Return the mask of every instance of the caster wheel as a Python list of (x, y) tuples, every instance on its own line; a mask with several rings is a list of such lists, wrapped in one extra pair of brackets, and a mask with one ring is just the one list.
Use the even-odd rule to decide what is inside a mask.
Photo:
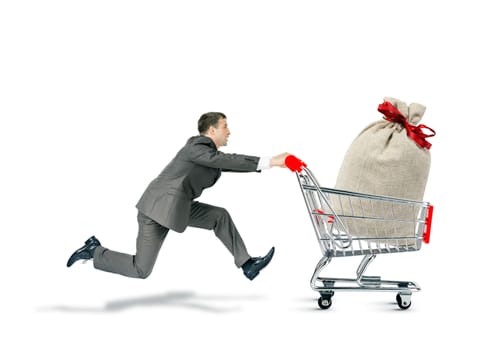
[(328, 294), (326, 295), (321, 295), (321, 296), (318, 300), (318, 306), (322, 309), (326, 309), (330, 308), (332, 304), (332, 300), (331, 299), (332, 295)]
[(399, 308), (404, 309), (408, 309), (411, 305), (411, 299), (410, 301), (411, 295), (402, 294), (398, 293), (396, 296), (396, 300), (399, 307)]

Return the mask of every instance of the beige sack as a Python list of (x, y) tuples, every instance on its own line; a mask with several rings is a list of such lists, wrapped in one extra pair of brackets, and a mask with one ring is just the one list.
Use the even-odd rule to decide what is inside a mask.
[[(386, 97), (383, 104), (379, 106), (380, 113), (382, 105), (402, 114), (410, 125), (386, 120), (387, 112), (385, 117), (367, 126), (353, 141), (346, 154), (340, 169), (335, 187), (339, 189), (363, 193), (380, 195), (422, 201), (430, 169), (430, 144), (424, 138), (434, 135), (434, 131), (423, 125), (415, 127), (420, 121), (425, 111), (425, 106), (413, 102), (408, 106), (403, 102), (394, 98)], [(380, 221), (353, 219), (345, 219), (344, 223), (352, 235), (370, 238), (395, 238), (388, 244), (393, 245), (414, 245), (414, 240), (396, 239), (403, 237), (413, 237), (414, 230), (411, 224), (396, 222), (397, 218), (401, 219), (412, 220), (414, 214), (412, 208), (390, 203), (372, 205), (367, 201), (353, 201), (349, 203), (333, 203), (335, 212), (347, 215), (352, 215), (361, 217), (370, 216), (391, 219), (387, 221)], [(433, 131), (433, 135), (425, 135), (420, 128), (426, 128)]]

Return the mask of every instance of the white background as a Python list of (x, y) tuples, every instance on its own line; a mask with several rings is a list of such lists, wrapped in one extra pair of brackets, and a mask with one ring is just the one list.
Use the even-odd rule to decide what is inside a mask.
[[(1, 155), (0, 190), (2, 283), (0, 304), (2, 324), (1, 349), (190, 348), (230, 349), (292, 347), (405, 348), (412, 345), (472, 348), (478, 328), (466, 316), (478, 317), (479, 240), (477, 203), (479, 173), (477, 169), (480, 67), (479, 38), (481, 26), (475, 1), (181, 1), (16, 1), (0, 3), (0, 149)], [(424, 199), (436, 205), (431, 244), (414, 253), (378, 256), (368, 271), (386, 278), (415, 280), (423, 290), (413, 295), (411, 309), (399, 311), (392, 293), (336, 293), (331, 309), (323, 311), (316, 306), (317, 294), (310, 289), (309, 279), (321, 254), (294, 173), (278, 168), (256, 174), (224, 174), (216, 186), (203, 194), (202, 201), (228, 208), (253, 256), (265, 254), (273, 244), (277, 252), (271, 264), (251, 283), (236, 269), (230, 256), (212, 232), (193, 229), (168, 235), (151, 277), (143, 281), (95, 271), (90, 262), (65, 268), (67, 257), (93, 233), (109, 248), (133, 254), (137, 229), (135, 204), (147, 185), (195, 131), (198, 117), (207, 110), (225, 112), (232, 132), (229, 145), (222, 151), (266, 156), (288, 151), (302, 158), (325, 186), (333, 186), (344, 154), (353, 138), (369, 123), (380, 118), (377, 107), (386, 95), (427, 106), (422, 122), (436, 130), (432, 150), (432, 167)], [(325, 274), (351, 277), (358, 263), (357, 258), (334, 259)]]

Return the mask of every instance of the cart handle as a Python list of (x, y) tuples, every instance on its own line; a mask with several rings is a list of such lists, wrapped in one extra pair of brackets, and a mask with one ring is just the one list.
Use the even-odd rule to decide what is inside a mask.
[(307, 167), (307, 165), (301, 160), (293, 155), (290, 155), (286, 157), (285, 162), (286, 167), (287, 167), (292, 171), (300, 172), (301, 171), (303, 167)]
[(425, 223), (425, 231), (423, 235), (423, 242), (427, 244), (430, 243), (430, 239), (431, 229), (432, 219), (433, 209), (434, 209), (433, 205), (429, 205)]

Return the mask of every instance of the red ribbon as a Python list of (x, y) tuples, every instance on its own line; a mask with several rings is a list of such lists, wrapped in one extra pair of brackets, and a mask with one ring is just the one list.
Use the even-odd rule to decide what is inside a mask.
[[(432, 144), (425, 139), (429, 137), (435, 136), (435, 131), (423, 124), (418, 125), (416, 126), (411, 124), (407, 121), (406, 117), (402, 115), (400, 111), (396, 108), (389, 102), (386, 101), (378, 106), (378, 111), (383, 114), (385, 119), (391, 122), (395, 122), (403, 125), (407, 132), (407, 136), (414, 140), (419, 146), (423, 148), (430, 149)], [(432, 134), (425, 134), (422, 129), (424, 128), (432, 132)]]

